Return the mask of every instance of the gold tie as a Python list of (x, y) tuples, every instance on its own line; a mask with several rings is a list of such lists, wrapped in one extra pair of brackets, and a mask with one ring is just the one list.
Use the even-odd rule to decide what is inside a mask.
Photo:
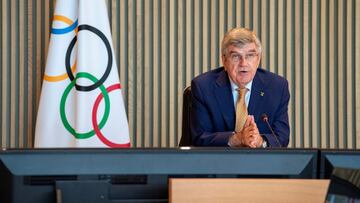
[(236, 103), (236, 117), (235, 132), (240, 132), (242, 129), (246, 121), (248, 114), (247, 108), (245, 102), (245, 97), (247, 90), (247, 88), (237, 88), (239, 95), (238, 99)]

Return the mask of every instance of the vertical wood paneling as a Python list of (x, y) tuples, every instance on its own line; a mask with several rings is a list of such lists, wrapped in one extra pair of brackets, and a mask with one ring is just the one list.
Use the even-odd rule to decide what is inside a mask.
[(344, 15), (343, 11), (344, 7), (344, 2), (342, 1), (337, 1), (338, 12), (337, 21), (337, 30), (338, 40), (334, 42), (337, 43), (338, 51), (337, 74), (338, 74), (337, 78), (338, 82), (337, 88), (337, 104), (336, 108), (338, 109), (338, 124), (337, 136), (336, 136), (338, 143), (338, 147), (341, 148), (345, 148), (344, 143), (346, 143), (346, 140), (347, 136), (343, 136), (341, 135), (346, 135), (348, 133), (344, 133), (344, 125), (346, 122), (346, 117), (344, 117), (344, 108), (346, 108), (346, 106), (343, 101), (346, 96), (346, 86), (344, 86), (343, 74), (344, 75), (346, 75), (346, 68), (344, 65), (344, 54), (346, 54), (344, 47), (346, 44), (343, 39), (344, 39), (344, 31), (346, 31), (346, 27), (343, 23)]
[[(264, 69), (268, 69), (268, 54), (269, 56), (268, 47), (268, 40), (267, 36), (270, 35), (270, 34), (267, 29), (267, 25), (268, 26), (266, 22), (267, 12), (266, 1), (259, 1), (259, 5), (260, 7), (259, 12), (261, 17), (260, 17), (262, 23), (258, 23), (259, 25), (259, 37), (261, 41), (262, 47), (262, 56), (261, 63)], [(250, 28), (250, 24), (248, 27)]]
[(11, 48), (10, 44), (11, 40), (10, 35), (10, 24), (11, 26), (10, 17), (10, 11), (11, 13), (10, 5), (10, 1), (3, 1), (2, 4), (2, 47), (2, 79), (1, 77), (2, 83), (2, 121), (2, 144), (6, 146), (10, 146), (10, 133), (11, 125), (9, 115), (11, 101), (9, 92), (10, 92), (9, 86), (10, 56)]
[[(236, 27), (242, 27), (243, 25), (244, 17), (243, 17), (245, 13), (246, 12), (242, 12), (244, 11), (242, 10), (244, 6), (243, 5), (244, 1), (242, 0), (236, 0), (236, 9), (235, 7), (236, 15)], [(255, 1), (257, 0), (253, 0)]]
[(26, 69), (28, 77), (27, 78), (27, 87), (24, 92), (28, 92), (28, 99), (27, 104), (28, 114), (27, 118), (28, 122), (28, 126), (27, 132), (29, 137), (31, 141), (31, 145), (27, 145), (27, 147), (32, 147), (33, 145), (33, 136), (35, 123), (34, 122), (34, 112), (36, 112), (34, 109), (36, 104), (34, 102), (34, 97), (35, 99), (34, 93), (32, 90), (34, 86), (33, 81), (34, 75), (31, 66), (32, 68), (33, 60), (34, 41), (33, 22), (34, 22), (33, 1), (25, 1), (28, 3), (27, 16), (26, 16), (28, 24), (26, 25), (28, 29), (27, 48), (27, 69)]
[[(215, 39), (215, 32), (216, 27), (215, 24), (215, 20), (216, 16), (214, 15), (215, 11), (215, 1), (213, 0), (208, 0), (207, 5), (208, 5), (208, 9), (207, 10), (209, 19), (208, 22), (209, 22), (208, 25), (208, 42), (210, 42), (208, 45), (208, 67), (210, 67), (210, 69), (209, 70), (213, 68), (215, 64), (214, 50), (216, 46)], [(186, 84), (190, 84), (190, 82), (187, 78), (186, 82), (187, 80)]]
[[(352, 83), (353, 80), (348, 80), (353, 77), (352, 72), (352, 67), (356, 66), (353, 62), (354, 56), (352, 49), (353, 44), (355, 44), (353, 41), (353, 32), (356, 28), (352, 26), (355, 21), (352, 16), (354, 15), (353, 10), (354, 4), (353, 6), (353, 1), (346, 1), (344, 8), (346, 15), (346, 19), (344, 15), (344, 18), (349, 25), (346, 26), (346, 32), (344, 38), (344, 46), (345, 46), (344, 50), (346, 54), (344, 52), (344, 68), (346, 68), (346, 76), (344, 73), (344, 80), (346, 87), (346, 97), (344, 97), (345, 102), (344, 103), (344, 112), (346, 116), (344, 116), (347, 122), (344, 126), (344, 131), (343, 135), (349, 135), (351, 136), (343, 136), (344, 140), (345, 148), (354, 148), (354, 145), (356, 142), (351, 135), (355, 135), (357, 130), (354, 131), (353, 126), (355, 125), (352, 121), (353, 116), (356, 112), (351, 110), (355, 104), (353, 101), (352, 94), (355, 87)], [(347, 139), (347, 143), (345, 143), (346, 141)]]
[(203, 0), (202, 3), (202, 8), (199, 9), (203, 9), (202, 16), (202, 22), (203, 20), (202, 27), (202, 34), (200, 37), (202, 47), (202, 58), (200, 58), (200, 60), (202, 64), (202, 71), (206, 71), (211, 69), (210, 63), (211, 55), (210, 44), (211, 46), (211, 31), (210, 33), (211, 26), (210, 22), (203, 19), (210, 19), (211, 12), (210, 11), (210, 7), (209, 0)]
[(328, 145), (328, 141), (327, 136), (329, 132), (328, 128), (327, 127), (326, 121), (328, 117), (326, 113), (330, 111), (327, 108), (326, 101), (328, 100), (327, 95), (325, 90), (327, 89), (328, 85), (327, 83), (326, 85), (326, 76), (325, 76), (327, 72), (326, 68), (328, 65), (326, 55), (327, 49), (328, 51), (326, 32), (327, 34), (326, 27), (326, 22), (327, 17), (325, 13), (326, 12), (326, 8), (325, 3), (328, 1), (322, 0), (321, 0), (320, 5), (321, 12), (320, 19), (320, 38), (321, 42), (320, 49), (320, 59), (321, 57), (320, 66), (320, 73), (321, 75), (320, 80), (321, 78), (320, 88), (321, 96), (318, 102), (320, 102), (321, 110), (321, 138), (322, 142), (321, 143), (321, 147), (324, 148), (329, 147)]
[[(171, 57), (174, 68), (171, 74), (171, 81), (173, 81), (172, 85), (170, 98), (172, 106), (170, 108), (171, 112), (170, 116), (171, 120), (170, 130), (169, 134), (170, 146), (177, 146), (179, 138), (178, 133), (181, 132), (179, 126), (179, 120), (181, 120), (181, 116), (179, 119), (179, 104), (178, 100), (180, 91), (179, 90), (179, 64), (178, 66), (179, 60), (178, 56), (180, 51), (177, 49), (172, 49), (172, 57)], [(173, 11), (169, 13), (174, 13), (172, 20), (169, 25), (172, 25), (173, 38), (169, 41), (174, 42), (169, 47), (179, 47), (179, 32), (178, 28), (179, 24), (179, 12), (178, 10), (179, 4), (178, 0), (174, 0), (171, 6), (172, 10)]]
[[(328, 60), (329, 64), (327, 74), (328, 72), (328, 89), (327, 91), (329, 113), (327, 117), (329, 121), (328, 124), (328, 128), (330, 129), (330, 133), (328, 137), (329, 141), (328, 141), (331, 148), (336, 147), (335, 142), (336, 136), (335, 117), (337, 116), (335, 110), (334, 112), (335, 106), (335, 89), (337, 80), (335, 80), (336, 62), (335, 63), (336, 50), (335, 43), (334, 41), (337, 35), (336, 34), (335, 22), (336, 17), (334, 12), (335, 0), (329, 0), (327, 6), (327, 14), (326, 14), (329, 20), (328, 23), (328, 34), (329, 32), (328, 40), (329, 48), (327, 60)], [(331, 16), (330, 13), (334, 13)]]
[(301, 0), (295, 0), (297, 1), (292, 1), (291, 10), (293, 24), (292, 22), (292, 38), (294, 42), (291, 49), (291, 53), (294, 64), (292, 65), (291, 74), (291, 80), (293, 84), (292, 89), (294, 96), (292, 97), (293, 105), (294, 105), (293, 112), (294, 117), (293, 123), (297, 126), (294, 130), (296, 141), (296, 146), (303, 147), (303, 140), (304, 136), (302, 136), (301, 132), (302, 128), (301, 117), (303, 110), (301, 106), (302, 92), (300, 77), (302, 70), (303, 72), (303, 68), (301, 65), (300, 52), (301, 54), (301, 39), (302, 35), (301, 30)]
[[(261, 10), (259, 8), (259, 0), (254, 0), (253, 3), (253, 9), (252, 7), (253, 13), (253, 22), (254, 20), (253, 26), (253, 30), (260, 38), (261, 24)], [(245, 24), (240, 24), (242, 25), (238, 25), (238, 27), (247, 27), (243, 25)], [(247, 8), (250, 9), (252, 8)], [(243, 4), (242, 6), (244, 6)]]
[[(129, 122), (132, 143), (133, 147), (176, 147), (181, 136), (182, 113), (182, 91), (196, 75), (221, 66), (220, 46), (223, 35), (229, 28), (243, 26), (252, 29), (257, 33), (263, 45), (263, 55), (261, 63), (264, 68), (279, 74), (288, 79), (291, 96), (289, 111), (291, 128), (290, 147), (356, 148), (360, 148), (360, 104), (360, 40), (357, 39), (360, 34), (360, 3), (355, 0), (273, 0), (170, 0), (107, 0), (112, 31), (114, 48)], [(0, 147), (32, 147), (37, 109), (47, 53), (51, 23), (55, 0), (1, 0), (0, 7), (0, 62), (1, 66), (0, 77), (1, 81), (0, 96), (1, 132)]]
[(142, 146), (149, 146), (150, 144), (149, 140), (149, 136), (145, 136), (149, 133), (146, 133), (149, 128), (149, 122), (150, 118), (149, 109), (150, 109), (149, 102), (149, 98), (150, 78), (148, 77), (150, 72), (149, 59), (149, 54), (144, 54), (147, 52), (145, 51), (149, 49), (149, 32), (150, 34), (149, 25), (149, 18), (144, 17), (149, 15), (149, 5), (150, 1), (143, 1), (142, 4), (142, 11), (141, 16), (143, 29), (142, 30), (143, 40), (142, 45), (143, 65), (142, 63), (143, 69), (143, 85), (142, 90), (143, 96), (143, 100), (142, 107), (143, 105), (142, 120), (143, 124), (142, 125), (142, 133), (141, 131), (142, 139)]
[(154, 70), (155, 68), (154, 75), (154, 135), (153, 133), (154, 141), (154, 147), (161, 147), (161, 141), (160, 137), (161, 133), (161, 82), (161, 68), (160, 70), (161, 62), (161, 54), (162, 48), (161, 31), (160, 33), (161, 27), (161, 2), (160, 0), (156, 0), (155, 2), (154, 0), (154, 26), (155, 30), (154, 35), (154, 45), (152, 49), (153, 49), (154, 55)]
[[(170, 78), (170, 70), (174, 67), (170, 68), (169, 60), (170, 58), (170, 45), (169, 47), (170, 37), (169, 39), (170, 32), (169, 28), (170, 22), (169, 20), (170, 16), (169, 10), (170, 6), (170, 1), (165, 1), (163, 0), (163, 17), (164, 17), (162, 22), (163, 30), (163, 48), (164, 54), (162, 54), (162, 73), (163, 75), (161, 81), (162, 79), (163, 88), (162, 88), (164, 92), (161, 96), (162, 100), (162, 112), (163, 114), (162, 125), (160, 126), (162, 130), (162, 134), (159, 136), (161, 137), (163, 141), (161, 145), (163, 147), (169, 146), (169, 138), (170, 134), (169, 127), (169, 123), (170, 119), (169, 114), (170, 110), (169, 109), (169, 94), (170, 86), (169, 88)], [(165, 128), (162, 126), (166, 126)]]
[[(293, 81), (291, 78), (292, 69), (294, 65), (293, 58), (291, 55), (292, 51), (292, 44), (294, 40), (293, 40), (292, 36), (293, 30), (292, 32), (292, 27), (294, 24), (294, 22), (292, 22), (293, 17), (292, 16), (292, 1), (285, 1), (286, 3), (285, 11), (286, 13), (286, 45), (286, 50), (285, 54), (286, 62), (285, 74), (284, 75), (286, 79)], [(289, 89), (291, 93), (290, 101), (289, 102), (289, 107), (290, 139), (289, 146), (292, 147), (296, 146), (296, 142), (295, 131), (296, 127), (294, 121), (295, 123), (294, 112), (295, 112), (294, 105), (294, 98), (296, 98), (296, 93), (293, 89), (294, 83), (290, 82), (289, 83)]]
[(356, 94), (352, 94), (353, 106), (354, 112), (356, 112), (353, 116), (354, 127), (353, 127), (356, 132), (353, 136), (355, 142), (355, 138), (356, 140), (356, 145), (355, 143), (356, 148), (360, 148), (360, 118), (359, 114), (360, 110), (360, 73), (359, 69), (360, 65), (360, 41), (357, 36), (360, 36), (360, 24), (359, 26), (360, 18), (360, 4), (358, 1), (354, 0), (352, 2), (352, 9), (351, 13), (355, 16), (355, 20), (352, 25), (353, 29), (355, 30), (352, 37), (353, 41), (353, 45), (352, 54), (354, 54), (355, 58), (353, 58), (354, 63), (352, 67), (352, 76), (353, 85), (351, 85), (357, 89), (352, 92)]
[(277, 34), (278, 40), (278, 54), (274, 57), (277, 57), (278, 64), (277, 71), (278, 74), (284, 76), (284, 71), (283, 71), (286, 66), (286, 63), (284, 63), (285, 59), (285, 50), (286, 44), (284, 38), (285, 40), (285, 31), (284, 26), (286, 25), (284, 9), (284, 2), (287, 0), (279, 0), (278, 3), (278, 9), (277, 7), (278, 12), (273, 15), (277, 15), (278, 23), (278, 36)]
[[(179, 102), (178, 111), (179, 118), (178, 122), (179, 128), (178, 135), (178, 140), (179, 142), (182, 130), (182, 105), (183, 101), (182, 94), (183, 91), (187, 85), (186, 80), (186, 76), (187, 68), (186, 70), (187, 60), (187, 53), (186, 55), (187, 50), (186, 35), (187, 31), (186, 22), (187, 22), (186, 13), (186, 0), (179, 0), (179, 54), (179, 86), (177, 94), (179, 99), (178, 102)], [(207, 0), (208, 9), (206, 10), (209, 10), (209, 0)], [(209, 39), (210, 32), (207, 32), (207, 36)], [(210, 28), (208, 25), (208, 30), (210, 30)]]
[(11, 24), (15, 24), (16, 20), (16, 8), (15, 1), (10, 1), (8, 4), (8, 9), (10, 10), (9, 15), (9, 19), (10, 25), (8, 29), (9, 29), (9, 38), (8, 36), (9, 42), (8, 41), (9, 47), (8, 60), (7, 81), (8, 79), (7, 88), (8, 93), (7, 94), (9, 101), (14, 101), (14, 102), (10, 102), (8, 105), (8, 110), (9, 114), (8, 119), (8, 124), (10, 127), (8, 130), (9, 142), (10, 146), (16, 147), (15, 146), (15, 141), (14, 137), (15, 133), (15, 122), (14, 124), (15, 118), (15, 99), (16, 99), (14, 93), (11, 89), (15, 89), (15, 73), (14, 75), (15, 64), (16, 58), (15, 60), (16, 43), (15, 30), (16, 26), (11, 26)]
[(311, 64), (309, 63), (311, 55), (311, 49), (308, 48), (311, 42), (309, 35), (309, 31), (311, 31), (311, 14), (309, 0), (303, 0), (303, 23), (302, 27), (303, 33), (303, 37), (302, 44), (303, 48), (301, 52), (303, 56), (303, 61), (301, 66), (303, 67), (303, 73), (302, 77), (303, 85), (302, 103), (303, 115), (303, 123), (304, 127), (302, 133), (304, 136), (303, 142), (303, 146), (312, 146), (312, 140), (311, 125), (312, 117), (310, 116), (312, 112), (312, 107), (310, 103), (311, 99), (311, 94), (312, 80), (310, 79), (311, 75)]
[(275, 50), (276, 46), (275, 45), (276, 41), (275, 39), (277, 35), (276, 34), (275, 25), (276, 25), (275, 21), (276, 22), (275, 18), (276, 14), (275, 13), (276, 1), (269, 5), (268, 12), (269, 12), (267, 17), (269, 17), (269, 22), (274, 22), (268, 24), (268, 29), (269, 27), (268, 34), (265, 36), (268, 36), (269, 41), (268, 56), (269, 56), (268, 65), (270, 71), (275, 72), (275, 59), (276, 59), (275, 55), (276, 51)]
[(315, 116), (316, 114), (314, 125), (316, 129), (316, 131), (314, 131), (314, 135), (317, 135), (315, 141), (316, 145), (312, 145), (319, 148), (323, 145), (321, 145), (322, 135), (322, 127), (321, 123), (322, 119), (321, 112), (321, 67), (320, 65), (321, 61), (320, 50), (321, 46), (320, 33), (321, 28), (320, 25), (321, 18), (320, 5), (320, 1), (314, 1), (313, 4), (314, 21), (313, 26), (313, 36), (315, 36), (313, 46), (312, 45), (313, 50), (315, 50), (312, 64), (314, 68), (316, 70), (312, 81), (316, 81), (316, 91), (314, 91), (314, 100), (312, 103), (316, 110)]
[(18, 106), (19, 104), (19, 110), (18, 115), (19, 113), (18, 124), (18, 134), (14, 137), (18, 136), (18, 141), (19, 147), (22, 146), (26, 146), (26, 128), (24, 128), (26, 122), (25, 117), (26, 109), (24, 108), (26, 103), (25, 98), (26, 100), (24, 88), (25, 86), (25, 77), (24, 73), (25, 65), (25, 38), (25, 34), (19, 34), (21, 33), (25, 33), (26, 31), (25, 27), (23, 26), (27, 24), (24, 22), (25, 18), (25, 5), (24, 1), (19, 1), (19, 20), (18, 35), (19, 51), (17, 55), (18, 55), (19, 59), (19, 70), (17, 73), (17, 75), (19, 83), (19, 92), (18, 90), (19, 101)]

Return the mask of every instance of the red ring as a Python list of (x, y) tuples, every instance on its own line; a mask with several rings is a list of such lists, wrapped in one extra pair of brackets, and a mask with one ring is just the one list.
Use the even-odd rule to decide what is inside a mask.
[[(97, 119), (96, 117), (98, 108), (100, 103), (103, 98), (103, 94), (99, 94), (95, 101), (94, 106), (92, 113), (92, 121), (95, 133), (104, 144), (112, 148), (119, 148), (130, 147), (130, 142), (122, 144), (119, 144), (112, 142), (105, 137), (101, 132), (98, 126)], [(106, 89), (109, 94), (112, 91), (117, 89), (121, 89), (121, 88), (120, 84), (116, 84), (111, 86), (110, 86), (107, 88)]]

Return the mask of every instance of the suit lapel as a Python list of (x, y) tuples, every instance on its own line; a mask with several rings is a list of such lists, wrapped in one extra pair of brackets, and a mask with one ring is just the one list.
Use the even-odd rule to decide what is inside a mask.
[(264, 102), (266, 97), (268, 96), (266, 90), (266, 86), (265, 82), (257, 72), (254, 78), (252, 86), (249, 104), (248, 109), (249, 115), (254, 115), (256, 119), (260, 117), (260, 113), (261, 114), (266, 112), (261, 112), (261, 108), (264, 104), (262, 103)]
[(229, 129), (233, 129), (235, 124), (235, 113), (233, 99), (230, 84), (229, 79), (225, 71), (222, 71), (216, 81), (216, 84), (214, 90), (214, 94), (217, 101), (218, 105), (226, 124)]

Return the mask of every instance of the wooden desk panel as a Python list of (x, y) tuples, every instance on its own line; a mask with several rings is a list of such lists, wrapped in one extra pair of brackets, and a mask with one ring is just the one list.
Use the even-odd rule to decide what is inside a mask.
[(324, 202), (329, 184), (330, 180), (302, 179), (225, 179), (221, 178), (207, 179), (185, 178), (187, 179), (170, 179), (169, 186), (169, 202), (175, 203), (202, 202), (225, 202), (223, 203), (232, 202), (300, 202)]

